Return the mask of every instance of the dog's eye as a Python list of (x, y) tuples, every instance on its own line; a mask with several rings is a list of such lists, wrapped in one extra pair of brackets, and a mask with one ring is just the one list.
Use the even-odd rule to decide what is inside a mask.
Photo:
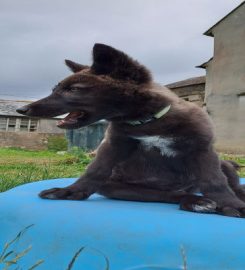
[(73, 92), (78, 91), (82, 88), (78, 87), (72, 87), (71, 86), (70, 91), (75, 91)]
[(73, 92), (78, 91), (79, 91), (87, 87), (86, 85), (80, 84), (77, 86), (75, 85), (70, 87), (69, 90), (71, 91), (75, 91)]

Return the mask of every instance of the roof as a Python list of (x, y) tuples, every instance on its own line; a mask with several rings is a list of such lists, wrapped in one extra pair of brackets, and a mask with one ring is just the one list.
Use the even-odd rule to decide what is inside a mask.
[(20, 101), (24, 101), (31, 102), (36, 100), (35, 98), (22, 96), (17, 96), (8, 94), (4, 94), (0, 93), (0, 100), (11, 100)]
[(243, 1), (243, 2), (230, 12), (220, 20), (211, 27), (205, 32), (204, 31), (204, 35), (210, 36), (213, 37), (213, 33), (212, 32), (213, 28), (215, 28), (218, 24), (224, 20), (238, 9), (243, 5), (245, 4), (245, 1)]
[(205, 84), (205, 80), (206, 78), (205, 76), (202, 76), (198, 77), (194, 77), (184, 80), (173, 83), (172, 83), (165, 86), (171, 89), (182, 87), (188, 86), (192, 85)]
[[(16, 109), (20, 107), (24, 106), (34, 101), (20, 100), (10, 100), (0, 99), (0, 115), (8, 116), (12, 116), (25, 117), (25, 116), (16, 112)], [(57, 117), (53, 117), (56, 118), (64, 118), (59, 116)]]
[(206, 69), (206, 68), (208, 65), (213, 59), (213, 57), (212, 57), (207, 61), (198, 66), (195, 67), (197, 68), (201, 68)]
[(22, 116), (22, 117), (24, 116), (16, 112), (16, 109), (20, 107), (24, 106), (32, 102), (30, 101), (23, 101), (9, 100), (5, 100), (1, 99), (0, 102), (0, 115), (13, 116)]

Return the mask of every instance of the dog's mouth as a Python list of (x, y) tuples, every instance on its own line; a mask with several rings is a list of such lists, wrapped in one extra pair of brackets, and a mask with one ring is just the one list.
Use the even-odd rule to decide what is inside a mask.
[(78, 125), (80, 121), (85, 120), (86, 116), (86, 113), (83, 111), (77, 111), (75, 112), (71, 112), (63, 119), (59, 121), (58, 120), (57, 126), (60, 128), (66, 128), (73, 127)]

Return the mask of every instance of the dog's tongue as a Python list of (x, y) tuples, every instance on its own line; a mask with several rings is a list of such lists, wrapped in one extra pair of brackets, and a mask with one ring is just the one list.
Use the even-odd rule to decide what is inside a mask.
[(82, 111), (78, 112), (72, 112), (68, 114), (65, 118), (59, 121), (58, 120), (57, 126), (61, 127), (62, 126), (71, 124), (75, 124), (76, 123), (78, 118), (83, 116), (84, 114), (84, 112), (80, 112)]

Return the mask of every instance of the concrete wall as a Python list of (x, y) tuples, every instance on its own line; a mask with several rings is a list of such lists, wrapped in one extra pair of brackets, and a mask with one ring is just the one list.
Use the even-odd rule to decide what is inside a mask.
[[(47, 148), (48, 138), (50, 136), (60, 136), (64, 137), (65, 135), (65, 130), (61, 129), (59, 129), (56, 125), (57, 120), (49, 119), (39, 119), (38, 122), (37, 131), (34, 132), (20, 131), (19, 132), (19, 128), (15, 128), (15, 131), (4, 131), (0, 132), (0, 147), (19, 147), (29, 149), (45, 149)], [(18, 120), (20, 123), (20, 118), (18, 117), (16, 122), (18, 127)], [(16, 119), (16, 117), (13, 118)]]
[(39, 150), (47, 149), (48, 137), (51, 136), (59, 136), (64, 137), (64, 134), (47, 134), (31, 132), (0, 132), (0, 147), (19, 147), (28, 149)]
[(56, 126), (56, 124), (58, 120), (52, 119), (41, 119), (39, 120), (38, 131), (40, 133), (52, 133), (63, 134), (65, 133), (64, 129), (61, 129)]
[(214, 55), (213, 60), (209, 62), (206, 70), (207, 74), (206, 79), (206, 87), (205, 100), (207, 105), (207, 109), (214, 122), (217, 140), (217, 149), (227, 152), (245, 153), (245, 103), (244, 99), (245, 91), (245, 4), (222, 21), (213, 29), (214, 41)]

